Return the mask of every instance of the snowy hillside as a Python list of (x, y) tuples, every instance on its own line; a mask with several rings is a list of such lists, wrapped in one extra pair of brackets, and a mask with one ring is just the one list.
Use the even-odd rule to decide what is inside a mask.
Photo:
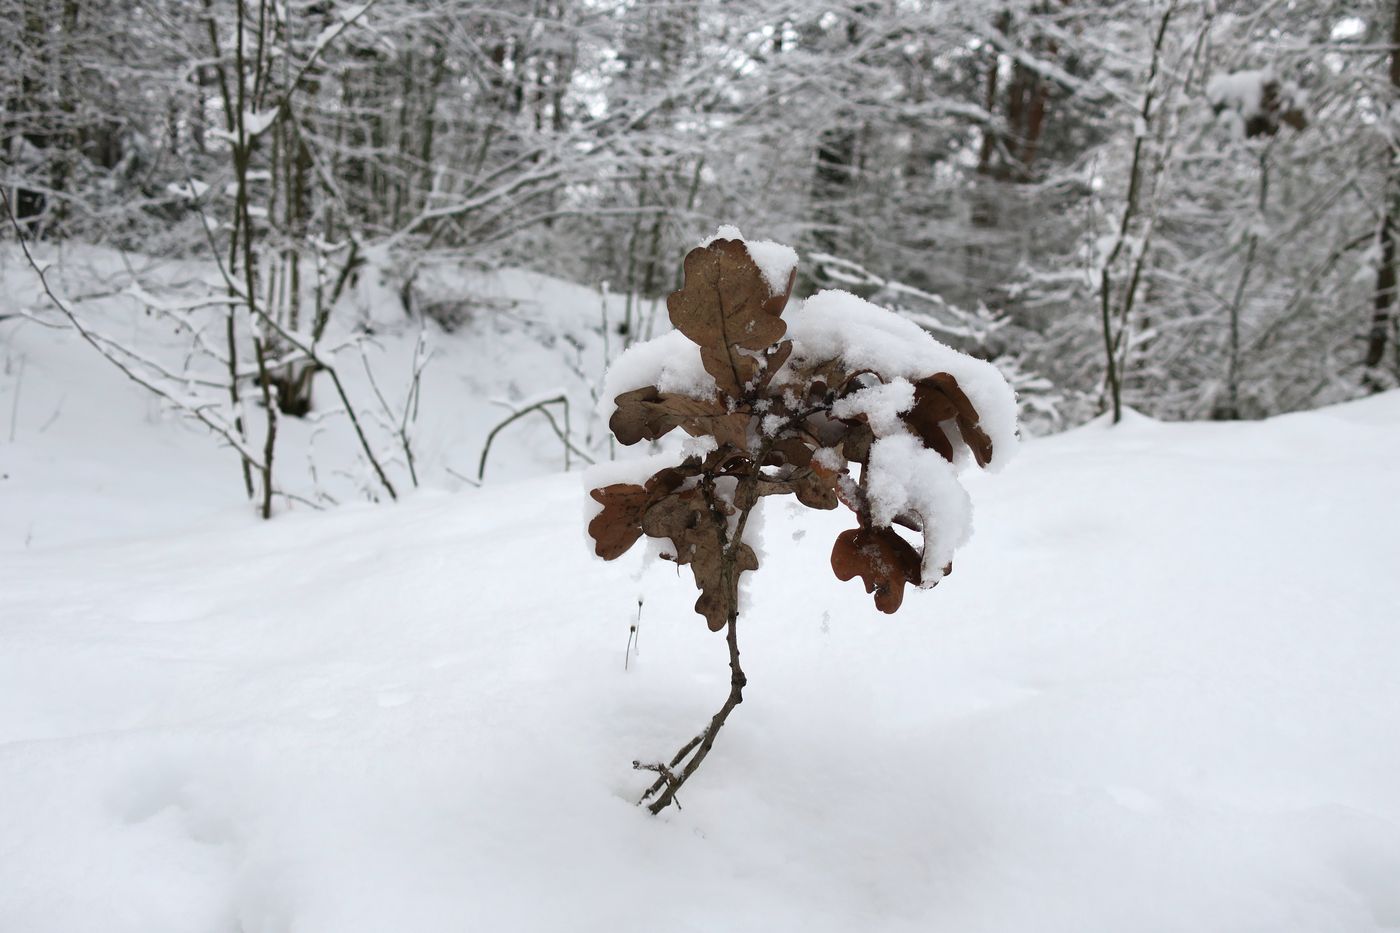
[[(582, 537), (583, 490), (577, 475), (542, 475), (560, 450), (545, 426), (518, 439), (484, 489), (427, 490), (396, 504), (352, 504), (255, 523), (237, 501), (233, 461), (159, 412), (76, 346), (27, 330), (10, 344), (28, 354), (15, 441), (0, 446), (0, 930), (30, 933), (335, 933), (450, 930), (571, 931), (1366, 931), (1400, 927), (1400, 591), (1393, 531), (1400, 522), (1400, 394), (1260, 423), (1168, 425), (1138, 417), (1030, 442), (1002, 475), (970, 477), (977, 531), (950, 578), (888, 618), (828, 572), (829, 543), (846, 519), (776, 506), (765, 515), (765, 560), (741, 624), (749, 689), (681, 805), (654, 819), (632, 804), (646, 783), (628, 765), (669, 752), (708, 717), (726, 689), (725, 646), (691, 610), (695, 588), (668, 565), (644, 571), (638, 553), (608, 565), (591, 557)], [(470, 467), (494, 412), (453, 428), (459, 397), (477, 397), (508, 365), (463, 338), (438, 366), (440, 461)], [(562, 378), (539, 359), (520, 373), (520, 398)], [(638, 654), (623, 662), (638, 597), (644, 597)]]
[[(135, 385), (79, 338), (49, 303), (17, 248), (0, 248), (0, 276), (7, 304), (0, 304), (0, 549), (33, 549), (225, 520), (236, 525), (249, 520), (236, 454), (192, 419)], [(533, 401), (564, 396), (571, 400), (571, 432), (577, 447), (606, 457), (606, 432), (592, 414), (592, 392), (620, 338), (604, 339), (602, 323), (622, 320), (625, 299), (519, 269), (488, 271), (454, 267), (424, 272), (433, 293), (456, 302), (461, 323), (455, 330), (385, 312), (396, 307), (395, 291), (367, 273), (343, 309), (348, 319), (382, 317), (370, 336), (342, 335), (333, 356), (372, 444), (400, 492), (412, 492), (415, 477), (425, 489), (454, 490), (476, 483), (483, 445), (494, 426)], [(201, 300), (220, 285), (212, 263), (158, 260), (84, 246), (38, 249), (52, 285), (93, 331), (179, 373), (220, 378), (193, 355), (187, 321), (151, 313), (149, 304)], [(384, 499), (329, 381), (317, 375), (311, 417), (280, 419), (275, 466), (278, 513), (309, 511), (348, 502)], [(485, 478), (546, 475), (563, 467), (564, 446), (537, 411), (504, 429), (493, 443)], [(406, 406), (419, 340), (426, 360), (409, 427), (415, 459), (412, 475), (393, 431)], [(191, 320), (219, 340), (223, 318), (208, 311)], [(261, 414), (249, 409), (250, 437), (261, 439)], [(203, 389), (204, 398), (216, 402), (226, 390)], [(558, 405), (550, 408), (558, 424), (565, 415)], [(244, 334), (243, 359), (252, 356)]]

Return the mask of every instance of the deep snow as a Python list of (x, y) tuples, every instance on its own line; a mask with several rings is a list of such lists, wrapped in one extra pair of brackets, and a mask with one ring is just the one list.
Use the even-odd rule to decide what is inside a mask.
[[(739, 629), (749, 689), (681, 803), (657, 819), (631, 804), (646, 783), (629, 762), (666, 756), (701, 726), (726, 694), (725, 646), (690, 609), (694, 588), (668, 564), (643, 570), (640, 552), (608, 565), (589, 556), (580, 528), (585, 494), (578, 475), (508, 481), (558, 457), (546, 433), (506, 451), (482, 490), (423, 491), (396, 505), (356, 504), (259, 523), (229, 504), (228, 460), (173, 423), (153, 417), (135, 389), (78, 380), (63, 409), (94, 432), (85, 446), (22, 420), (18, 440), (4, 447), (0, 566), (0, 930), (28, 933), (336, 933), (451, 930), (578, 931), (1359, 931), (1400, 928), (1400, 547), (1400, 394), (1260, 423), (1167, 425), (1139, 417), (1030, 442), (1001, 475), (968, 477), (977, 533), (936, 590), (910, 594), (898, 616), (879, 616), (860, 587), (831, 577), (827, 554), (847, 517), (775, 505), (764, 518), (765, 556)], [(62, 371), (34, 337), (21, 412), (55, 405), (34, 373)], [(639, 652), (623, 667), (637, 596), (644, 595)]]

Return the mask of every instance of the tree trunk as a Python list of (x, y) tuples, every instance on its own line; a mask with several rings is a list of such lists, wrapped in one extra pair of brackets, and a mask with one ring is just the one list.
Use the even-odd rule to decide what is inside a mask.
[[(1366, 368), (1365, 382), (1370, 391), (1380, 391), (1390, 383), (1379, 375), (1393, 327), (1392, 317), (1397, 281), (1395, 228), (1400, 207), (1400, 181), (1397, 177), (1397, 160), (1400, 156), (1392, 145), (1387, 155), (1383, 191), (1385, 210), (1379, 233), (1381, 253), (1374, 295), (1372, 317), (1364, 363)], [(1389, 72), (1392, 104), (1400, 94), (1400, 0), (1397, 1), (1392, 21)]]

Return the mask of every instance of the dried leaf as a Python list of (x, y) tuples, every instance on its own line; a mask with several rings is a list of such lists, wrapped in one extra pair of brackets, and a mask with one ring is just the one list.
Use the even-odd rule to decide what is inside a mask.
[(951, 463), (954, 455), (953, 446), (942, 427), (943, 422), (957, 418), (958, 410), (941, 386), (932, 377), (916, 382), (914, 388), (914, 405), (899, 416), (927, 448), (934, 450)]
[(693, 546), (691, 534), (705, 516), (706, 510), (699, 491), (692, 489), (667, 495), (645, 507), (641, 520), (641, 528), (648, 536), (658, 538), (671, 538), (680, 552), (675, 555), (679, 563), (686, 563), (689, 559), (686, 549), (687, 545)]
[(989, 437), (980, 426), (980, 415), (960, 387), (955, 377), (948, 373), (938, 373), (921, 382), (931, 382), (936, 385), (952, 404), (956, 412), (956, 422), (963, 440), (972, 452), (978, 465), (985, 466), (991, 461), (993, 454), (993, 446)]
[(620, 443), (627, 445), (632, 445), (644, 439), (655, 439), (666, 432), (656, 433), (656, 429), (651, 423), (652, 414), (646, 403), (658, 401), (661, 395), (654, 385), (619, 394), (615, 400), (615, 410), (609, 421), (609, 428)]
[(808, 384), (808, 402), (815, 404), (824, 401), (847, 379), (847, 371), (840, 359), (836, 358), (809, 365), (796, 375), (799, 381)]
[(770, 449), (770, 454), (765, 465), (778, 466), (789, 465), (799, 467), (805, 467), (811, 462), (814, 452), (810, 445), (801, 438), (793, 436), (784, 437), (773, 443)]
[(678, 395), (669, 395), (652, 404), (658, 424), (672, 423), (680, 426), (691, 437), (712, 436), (719, 445), (730, 445), (741, 450), (746, 448), (748, 441), (748, 426), (752, 416), (742, 411), (730, 412), (720, 399), (700, 400)]
[(734, 399), (740, 399), (759, 371), (760, 354), (782, 338), (787, 328), (780, 315), (790, 293), (792, 279), (784, 293), (772, 295), (764, 278), (742, 241), (721, 239), (691, 251), (684, 259), (684, 287), (668, 296), (667, 305), (672, 324), (700, 348), (703, 365), (723, 394)]
[(642, 534), (641, 519), (651, 497), (644, 486), (632, 484), (614, 484), (591, 490), (590, 495), (596, 501), (602, 504), (603, 508), (589, 523), (588, 532), (595, 542), (595, 553), (606, 560), (613, 560), (625, 553)]
[(697, 558), (692, 565), (692, 571), (701, 593), (695, 604), (695, 611), (706, 618), (708, 627), (713, 631), (723, 631), (729, 620), (727, 606), (737, 606), (737, 589), (739, 576), (744, 572), (757, 570), (759, 566), (756, 554), (748, 544), (740, 544), (735, 557), (733, 577), (727, 587), (723, 578), (722, 564), (717, 557), (712, 558), (709, 550), (697, 552)]
[(661, 393), (653, 385), (618, 395), (615, 401), (616, 408), (609, 422), (609, 428), (621, 443), (629, 445), (645, 440), (656, 440), (679, 426), (691, 436), (713, 436), (719, 444), (730, 444), (741, 449), (746, 446), (749, 414), (738, 411), (730, 412), (721, 398), (699, 399), (673, 393)]
[(828, 510), (836, 508), (839, 503), (836, 487), (837, 483), (837, 474), (823, 468), (814, 463), (810, 467), (796, 471), (789, 481), (797, 500), (811, 509)]
[(759, 381), (759, 389), (766, 389), (774, 377), (787, 361), (792, 351), (793, 345), (791, 340), (785, 340), (771, 347), (763, 353), (763, 367)]
[(849, 529), (837, 537), (831, 556), (832, 569), (839, 580), (846, 581), (860, 576), (867, 592), (873, 593), (876, 607), (882, 612), (893, 613), (900, 607), (906, 583), (919, 585), (921, 560), (917, 550), (892, 529), (887, 527)]
[(709, 627), (716, 631), (723, 629), (728, 621), (728, 607), (736, 605), (737, 582), (739, 574), (758, 568), (757, 556), (748, 545), (741, 544), (735, 554), (732, 580), (725, 581), (724, 547), (719, 528), (700, 490), (690, 489), (665, 496), (646, 508), (641, 525), (647, 536), (670, 539), (676, 549), (670, 558), (680, 565), (688, 565), (701, 594), (695, 605), (696, 611), (706, 617)]
[(672, 495), (690, 478), (701, 473), (701, 464), (698, 458), (690, 457), (677, 466), (660, 469), (642, 485), (621, 483), (590, 490), (590, 496), (604, 507), (589, 523), (588, 532), (595, 542), (595, 553), (607, 560), (613, 560), (625, 553), (644, 532), (643, 518), (654, 504)]
[(843, 456), (849, 461), (862, 464), (868, 463), (870, 450), (875, 438), (873, 431), (864, 420), (850, 424), (840, 442), (840, 448)]

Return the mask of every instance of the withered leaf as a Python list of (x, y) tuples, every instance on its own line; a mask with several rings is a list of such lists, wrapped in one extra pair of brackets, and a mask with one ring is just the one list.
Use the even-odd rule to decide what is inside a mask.
[(739, 575), (744, 572), (757, 570), (759, 566), (756, 554), (748, 544), (740, 544), (736, 553), (733, 577), (727, 585), (723, 577), (722, 564), (718, 558), (711, 559), (711, 551), (697, 552), (697, 558), (692, 565), (692, 571), (701, 593), (695, 604), (695, 611), (706, 618), (708, 627), (713, 631), (722, 631), (728, 623), (727, 605), (737, 606), (737, 589)]
[(729, 445), (742, 450), (747, 446), (747, 433), (751, 415), (741, 411), (729, 412), (721, 399), (700, 400), (678, 395), (668, 395), (659, 402), (653, 403), (658, 423), (673, 422), (693, 437), (712, 436), (719, 445)]
[(759, 389), (766, 389), (774, 377), (790, 357), (793, 347), (792, 341), (784, 340), (766, 350), (763, 355), (763, 369), (759, 381)]
[(675, 554), (678, 563), (688, 563), (688, 549), (696, 544), (692, 533), (705, 517), (705, 505), (697, 490), (692, 489), (667, 495), (645, 507), (641, 520), (641, 530), (651, 537), (672, 539), (680, 553)]
[(765, 460), (765, 465), (790, 465), (798, 467), (805, 467), (811, 462), (814, 452), (807, 442), (797, 436), (787, 436), (779, 439), (771, 445), (769, 457)]
[(713, 377), (720, 392), (731, 398), (740, 399), (759, 371), (760, 354), (782, 338), (787, 328), (780, 316), (791, 289), (791, 277), (785, 292), (772, 296), (766, 281), (742, 241), (720, 239), (691, 251), (684, 259), (684, 287), (668, 296), (667, 305), (672, 324), (700, 348), (703, 367)]
[(847, 371), (839, 357), (814, 363), (808, 364), (795, 374), (800, 384), (805, 383), (808, 387), (807, 398), (809, 402), (816, 403), (822, 401), (846, 380)]
[(820, 510), (828, 510), (836, 508), (839, 503), (836, 487), (838, 475), (815, 464), (808, 467), (795, 472), (789, 481), (798, 500), (807, 507)]
[(624, 483), (614, 484), (591, 490), (589, 495), (602, 505), (602, 509), (589, 523), (588, 532), (595, 542), (595, 553), (607, 560), (613, 560), (625, 553), (644, 532), (643, 520), (652, 505), (669, 496), (681, 487), (688, 478), (699, 474), (702, 468), (699, 459), (691, 457), (676, 466), (660, 469), (642, 485)]
[(958, 418), (958, 410), (941, 386), (930, 377), (919, 381), (914, 386), (914, 404), (908, 411), (901, 413), (900, 417), (915, 435), (919, 437), (925, 447), (934, 450), (950, 462), (954, 459), (953, 445), (942, 427), (942, 422)]
[(609, 421), (609, 428), (620, 443), (627, 445), (632, 445), (644, 439), (655, 439), (666, 432), (656, 433), (657, 429), (652, 423), (652, 413), (647, 404), (658, 401), (661, 395), (655, 386), (648, 386), (620, 394), (615, 399), (615, 410)]
[(840, 447), (842, 455), (849, 461), (864, 464), (869, 461), (870, 449), (875, 439), (873, 431), (867, 423), (861, 421), (850, 425), (841, 440)]
[(699, 399), (679, 394), (659, 392), (653, 385), (618, 395), (616, 399), (616, 409), (609, 422), (609, 428), (622, 444), (630, 445), (642, 440), (657, 440), (678, 426), (692, 437), (713, 436), (719, 444), (730, 444), (741, 449), (746, 446), (749, 415), (741, 411), (730, 412), (721, 398)]
[(640, 525), (648, 536), (671, 539), (676, 552), (669, 557), (680, 565), (689, 565), (701, 594), (695, 605), (696, 611), (705, 616), (709, 627), (716, 631), (723, 629), (728, 621), (728, 607), (734, 605), (739, 573), (758, 569), (757, 557), (748, 545), (740, 544), (734, 555), (732, 579), (725, 579), (724, 543), (719, 528), (700, 490), (689, 489), (663, 497), (646, 508)]
[(837, 537), (831, 556), (832, 569), (839, 580), (846, 581), (860, 576), (867, 592), (873, 593), (876, 608), (885, 613), (894, 613), (901, 605), (905, 583), (918, 585), (921, 575), (921, 559), (917, 550), (889, 527), (868, 527), (845, 531)]
[(590, 495), (596, 501), (602, 504), (603, 508), (589, 523), (588, 532), (595, 542), (595, 553), (606, 560), (613, 560), (625, 553), (642, 534), (641, 519), (651, 497), (646, 488), (639, 485), (623, 483), (610, 485), (591, 490)]
[(993, 446), (989, 437), (980, 425), (980, 415), (960, 387), (955, 377), (946, 372), (934, 374), (919, 383), (935, 385), (954, 407), (956, 423), (963, 440), (972, 452), (977, 464), (984, 467), (989, 463), (993, 455)]
[(690, 457), (677, 466), (659, 469), (646, 483), (645, 487), (650, 497), (650, 501), (655, 501), (661, 497), (669, 494), (679, 488), (687, 478), (699, 475), (702, 468), (698, 458)]
[(801, 468), (784, 477), (759, 475), (750, 482), (741, 484), (735, 494), (735, 505), (741, 509), (751, 508), (762, 496), (794, 494), (801, 502), (809, 507), (823, 510), (835, 508), (838, 502), (835, 490), (835, 474), (810, 468)]

